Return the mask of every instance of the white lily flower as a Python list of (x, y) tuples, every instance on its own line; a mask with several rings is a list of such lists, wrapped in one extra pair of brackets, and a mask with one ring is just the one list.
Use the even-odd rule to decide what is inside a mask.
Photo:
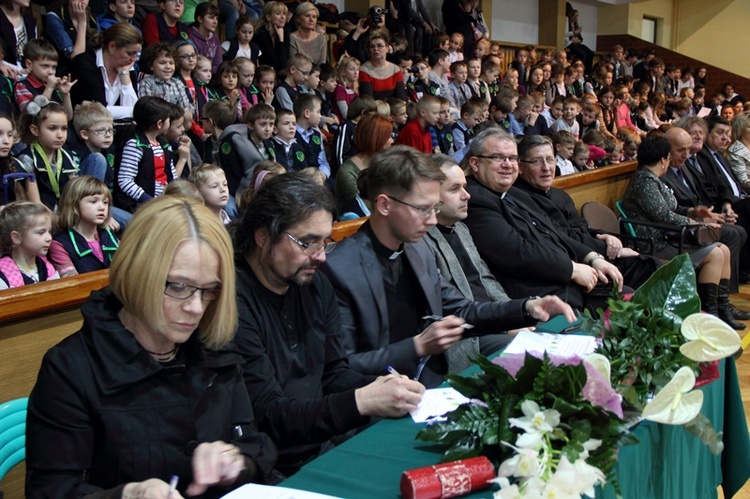
[(513, 484), (515, 485), (510, 486), (506, 486), (495, 492), (494, 491), (493, 498), (496, 499), (523, 499), (524, 497), (521, 493), (517, 485)]
[(539, 471), (538, 451), (526, 448), (524, 449), (518, 449), (516, 454), (502, 463), (498, 471), (498, 477), (529, 477), (538, 475)]
[(542, 411), (537, 403), (531, 400), (525, 400), (520, 407), (525, 417), (519, 418), (509, 418), (509, 423), (513, 426), (521, 428), (528, 432), (540, 432), (545, 433), (550, 432), (560, 424), (560, 414), (557, 410), (549, 409)]
[(608, 358), (601, 354), (594, 353), (589, 355), (584, 358), (584, 362), (589, 364), (611, 385), (611, 369), (610, 362)]
[(710, 314), (695, 313), (689, 316), (684, 320), (681, 329), (681, 333), (688, 341), (680, 347), (680, 352), (687, 357), (695, 361), (708, 362), (725, 358), (735, 353), (741, 346), (741, 340), (738, 333), (720, 319)]
[(664, 424), (682, 425), (694, 419), (701, 410), (703, 399), (703, 392), (699, 390), (691, 391), (695, 383), (695, 375), (689, 367), (681, 367), (671, 381), (661, 389), (644, 409), (642, 415), (645, 419)]

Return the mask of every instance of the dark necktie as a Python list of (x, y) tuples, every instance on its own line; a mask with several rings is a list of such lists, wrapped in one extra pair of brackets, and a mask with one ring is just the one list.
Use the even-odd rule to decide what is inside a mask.
[(713, 155), (716, 161), (719, 165), (722, 173), (725, 177), (729, 183), (733, 191), (734, 195), (740, 198), (746, 197), (741, 187), (734, 177), (729, 169), (725, 159), (722, 155), (717, 152), (713, 152)]

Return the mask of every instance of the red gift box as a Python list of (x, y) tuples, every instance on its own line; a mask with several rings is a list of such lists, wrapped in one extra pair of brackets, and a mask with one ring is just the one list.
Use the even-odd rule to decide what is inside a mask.
[(404, 499), (443, 499), (461, 496), (490, 486), (489, 480), (495, 479), (495, 471), (491, 462), (485, 457), (477, 457), (468, 459), (421, 468), (403, 472), (400, 485), (401, 493)]

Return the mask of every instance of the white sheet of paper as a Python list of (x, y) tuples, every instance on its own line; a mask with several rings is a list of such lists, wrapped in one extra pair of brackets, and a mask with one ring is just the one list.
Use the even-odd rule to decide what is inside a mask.
[(416, 423), (422, 423), (438, 417), (459, 407), (461, 404), (469, 402), (469, 399), (461, 394), (453, 388), (439, 388), (426, 390), (424, 394), (421, 402), (416, 410), (410, 413), (412, 418)]
[(504, 354), (517, 354), (526, 352), (537, 353), (541, 354), (545, 352), (554, 355), (565, 357), (575, 357), (582, 358), (589, 354), (594, 352), (598, 346), (595, 337), (579, 335), (567, 335), (544, 333), (539, 333), (523, 330), (515, 336), (513, 340), (504, 350)]
[(698, 117), (704, 118), (708, 116), (711, 113), (712, 109), (713, 108), (707, 107), (702, 107), (697, 114)]
[(333, 496), (283, 487), (252, 484), (247, 484), (222, 497), (224, 499), (338, 499)]

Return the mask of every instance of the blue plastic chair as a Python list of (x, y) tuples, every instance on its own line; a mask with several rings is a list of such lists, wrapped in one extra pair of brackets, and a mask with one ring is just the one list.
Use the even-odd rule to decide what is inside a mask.
[(19, 463), (25, 460), (25, 440), (26, 418), (28, 398), (19, 398), (0, 404), (0, 482), (10, 470)]

